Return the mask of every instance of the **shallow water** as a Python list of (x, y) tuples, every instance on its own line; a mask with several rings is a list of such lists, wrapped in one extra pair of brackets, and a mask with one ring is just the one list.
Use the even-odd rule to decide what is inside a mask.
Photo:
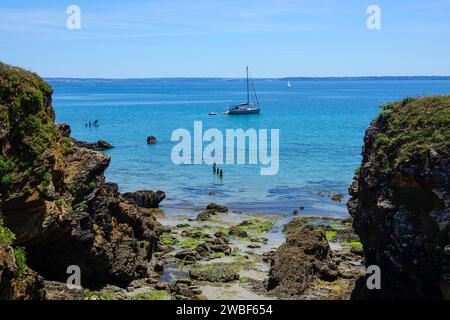
[[(243, 116), (209, 116), (208, 113), (225, 111), (227, 106), (243, 99), (245, 86), (243, 80), (215, 79), (90, 80), (48, 79), (54, 89), (54, 105), (58, 122), (71, 124), (74, 138), (89, 141), (104, 139), (116, 146), (108, 152), (112, 157), (111, 167), (106, 172), (107, 179), (118, 183), (122, 192), (142, 189), (164, 190), (168, 197), (163, 203), (163, 209), (172, 210), (179, 208), (203, 208), (211, 201), (222, 203), (235, 210), (250, 212), (288, 213), (300, 206), (305, 207), (304, 215), (346, 216), (345, 201), (338, 203), (317, 194), (322, 191), (346, 194), (356, 168), (359, 164), (364, 131), (378, 112), (380, 104), (410, 96), (450, 93), (450, 80), (353, 80), (305, 80), (291, 81), (292, 89), (287, 88), (287, 82), (282, 80), (256, 80), (255, 86), (262, 104), (261, 115)], [(260, 176), (260, 166), (248, 165), (221, 165), (224, 171), (223, 180), (214, 175), (209, 165), (176, 165), (172, 163), (170, 155), (175, 142), (171, 142), (172, 131), (179, 128), (193, 129), (193, 125), (196, 120), (203, 121), (203, 130), (216, 127), (224, 132), (228, 128), (280, 129), (280, 170), (276, 176)], [(100, 127), (86, 128), (85, 123), (96, 119), (100, 120)], [(147, 145), (146, 137), (153, 134), (158, 140), (157, 145)]]

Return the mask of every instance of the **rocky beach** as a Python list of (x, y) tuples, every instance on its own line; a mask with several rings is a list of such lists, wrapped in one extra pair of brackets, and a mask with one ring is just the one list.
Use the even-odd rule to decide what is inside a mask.
[[(241, 213), (228, 212), (227, 208), (211, 203), (210, 208), (198, 213), (193, 211), (168, 217), (159, 208), (152, 211), (162, 225), (161, 235), (152, 260), (152, 273), (144, 279), (137, 279), (125, 287), (110, 285), (95, 289), (67, 289), (65, 284), (54, 282), (46, 282), (47, 291), (52, 299), (131, 300), (207, 300), (262, 300), (283, 299), (288, 300), (321, 299), (349, 299), (356, 280), (364, 274), (362, 251), (357, 235), (352, 232), (351, 221), (339, 219), (323, 219), (315, 217), (291, 217), (269, 214), (248, 215)], [(204, 219), (207, 211), (208, 218)]]
[[(364, 141), (362, 163), (350, 188), (349, 214), (347, 218), (310, 216), (302, 207), (290, 214), (249, 213), (233, 211), (219, 203), (211, 202), (204, 210), (182, 209), (168, 213), (158, 207), (170, 192), (144, 190), (121, 193), (117, 184), (107, 181), (104, 176), (112, 158), (103, 151), (114, 147), (106, 141), (84, 142), (73, 139), (68, 124), (55, 124), (51, 87), (37, 75), (16, 67), (0, 63), (0, 299), (101, 300), (219, 300), (236, 299), (259, 300), (271, 299), (304, 300), (393, 299), (413, 298), (440, 299), (450, 298), (450, 203), (449, 199), (450, 181), (449, 143), (450, 139), (450, 96), (410, 99), (386, 105), (367, 130)], [(365, 267), (378, 264), (382, 271), (382, 290), (367, 290)], [(73, 265), (80, 267), (82, 288), (69, 288), (66, 283), (68, 267)], [(330, 191), (327, 195), (334, 201), (342, 201), (344, 196)]]

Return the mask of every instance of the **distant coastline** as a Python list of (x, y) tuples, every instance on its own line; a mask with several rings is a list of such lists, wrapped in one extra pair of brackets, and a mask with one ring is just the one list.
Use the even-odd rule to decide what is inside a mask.
[[(439, 81), (446, 80), (450, 80), (450, 76), (369, 76), (353, 77), (349, 76), (345, 77), (338, 77), (328, 76), (326, 77), (293, 77), (271, 78), (254, 78), (254, 80), (261, 81), (314, 81), (344, 81), (355, 80), (359, 81), (382, 80), (435, 80)], [(68, 77), (43, 77), (47, 81), (104, 81), (102, 82), (111, 81), (146, 81), (169, 80), (207, 80), (226, 81), (241, 80), (244, 78), (222, 77), (177, 77), (133, 78), (84, 78), (76, 77), (72, 78)]]

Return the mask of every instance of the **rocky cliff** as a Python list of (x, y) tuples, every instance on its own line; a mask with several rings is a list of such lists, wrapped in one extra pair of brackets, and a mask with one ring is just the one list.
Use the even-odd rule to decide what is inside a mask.
[(47, 278), (65, 281), (67, 266), (78, 265), (81, 269), (82, 284), (105, 282), (124, 283), (147, 276), (149, 263), (158, 240), (160, 225), (148, 210), (126, 200), (118, 191), (117, 185), (105, 182), (104, 173), (110, 162), (110, 156), (80, 146), (70, 138), (70, 127), (54, 125), (54, 112), (52, 106), (52, 88), (36, 75), (18, 68), (0, 64), (0, 210), (6, 227), (15, 234), (14, 246), (25, 248), (28, 266)]
[(450, 298), (450, 117), (450, 96), (440, 96), (405, 100), (383, 106), (381, 114), (372, 122), (365, 135), (361, 166), (350, 189), (351, 199), (348, 204), (349, 211), (354, 218), (354, 228), (363, 243), (365, 256), (367, 265), (378, 265), (381, 269), (381, 290), (368, 290), (364, 279), (360, 280), (353, 293), (353, 298), (359, 299), (372, 298), (420, 298), (433, 299)]

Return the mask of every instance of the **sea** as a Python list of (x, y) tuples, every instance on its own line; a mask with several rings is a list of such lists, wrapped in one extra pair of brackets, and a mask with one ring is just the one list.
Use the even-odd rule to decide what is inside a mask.
[[(317, 78), (255, 79), (254, 84), (262, 112), (258, 115), (221, 115), (229, 106), (246, 100), (246, 79), (211, 79), (181, 78), (159, 79), (46, 79), (54, 89), (53, 104), (56, 114), (56, 122), (70, 124), (73, 138), (90, 142), (106, 140), (115, 147), (105, 152), (111, 156), (111, 163), (106, 172), (107, 181), (116, 182), (122, 192), (142, 190), (163, 190), (167, 196), (160, 206), (167, 212), (202, 209), (211, 201), (223, 204), (236, 211), (250, 213), (272, 213), (289, 214), (302, 208), (301, 214), (320, 216), (347, 217), (348, 190), (360, 161), (365, 130), (380, 111), (380, 105), (408, 97), (450, 94), (450, 78), (396, 78)], [(225, 135), (227, 129), (279, 130), (279, 171), (273, 175), (261, 175), (261, 164), (217, 164), (223, 171), (223, 177), (213, 174), (212, 164), (175, 164), (171, 153), (179, 141), (172, 141), (172, 135), (176, 129), (185, 129), (194, 136), (194, 124), (201, 120), (203, 132), (209, 129), (217, 129)], [(330, 194), (343, 194), (342, 201), (331, 201)], [(152, 135), (157, 138), (157, 144), (147, 144), (147, 137)], [(100, 125), (89, 127), (88, 123), (96, 120)], [(192, 146), (192, 155), (196, 149), (200, 146)]]

